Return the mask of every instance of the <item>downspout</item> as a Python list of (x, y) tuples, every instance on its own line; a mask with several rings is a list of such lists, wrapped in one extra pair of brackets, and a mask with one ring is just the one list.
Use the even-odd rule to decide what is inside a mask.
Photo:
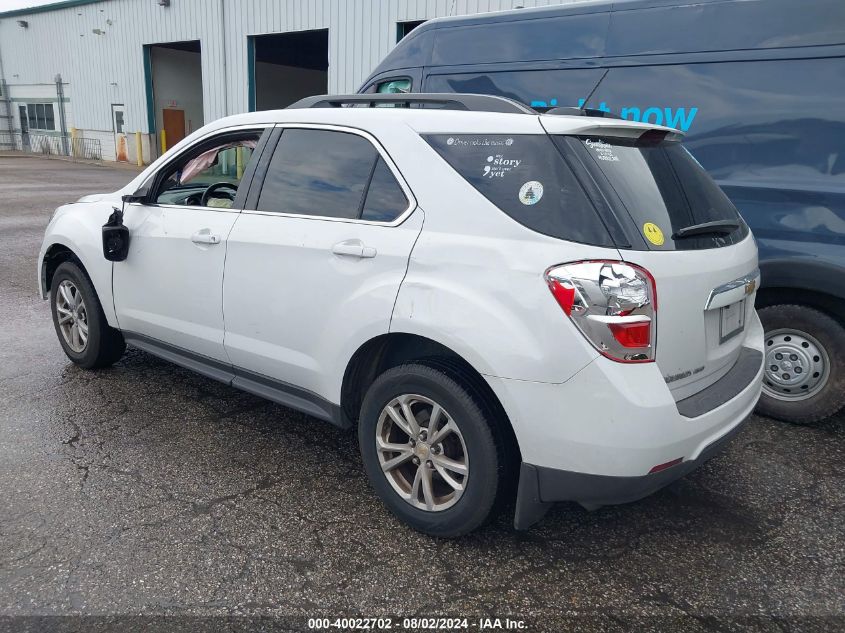
[(6, 83), (4, 69), (2, 59), (2, 51), (0, 51), (0, 92), (2, 92), (2, 100), (6, 103), (7, 124), (11, 142), (14, 148), (14, 126), (13, 121), (14, 115), (12, 103), (8, 91), (8, 84)]
[(64, 101), (64, 96), (62, 78), (58, 73), (55, 77), (58, 105), (63, 155), (69, 155), (68, 147), (66, 119)]

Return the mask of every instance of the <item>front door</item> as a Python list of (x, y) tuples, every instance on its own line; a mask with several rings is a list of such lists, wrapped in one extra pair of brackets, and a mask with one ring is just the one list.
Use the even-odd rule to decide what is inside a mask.
[(226, 351), (234, 365), (273, 380), (291, 384), (337, 403), (339, 366), (365, 341), (388, 331), (394, 302), (406, 270), (410, 252), (422, 226), (422, 210), (413, 211), (413, 198), (389, 162), (367, 137), (339, 130), (285, 128), (268, 164), (261, 191), (253, 198), (258, 182), (251, 186), (247, 209), (242, 212), (229, 238), (223, 294), (226, 319)]
[(162, 147), (162, 151), (166, 151), (166, 149), (174, 146), (185, 137), (185, 114), (183, 109), (164, 108), (163, 113), (163, 125), (165, 133), (165, 137), (166, 147)]
[(240, 162), (248, 165), (263, 129), (225, 133), (194, 145), (164, 167), (144, 202), (125, 205), (124, 223), (130, 230), (129, 254), (126, 261), (114, 263), (113, 280), (115, 309), (121, 329), (132, 335), (141, 335), (220, 362), (228, 362), (223, 346), (222, 282), (227, 239), (238, 215), (239, 199), (237, 193), (243, 173), (230, 167)]

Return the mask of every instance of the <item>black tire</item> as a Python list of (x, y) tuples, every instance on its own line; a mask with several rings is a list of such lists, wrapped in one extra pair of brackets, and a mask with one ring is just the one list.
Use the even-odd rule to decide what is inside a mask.
[[(478, 528), (491, 518), (499, 490), (507, 477), (508, 466), (491, 424), (497, 424), (483, 413), (488, 408), (471, 395), (473, 390), (461, 384), (441, 369), (421, 364), (406, 364), (391, 369), (377, 377), (367, 392), (363, 402), (358, 428), (359, 444), (364, 465), (371, 484), (381, 499), (394, 515), (416, 530), (433, 536), (450, 538), (460, 536)], [(459, 428), (466, 447), (469, 469), (462, 495), (451, 507), (437, 511), (416, 508), (398, 495), (382, 471), (376, 446), (376, 434), (382, 409), (393, 399), (404, 394), (414, 394), (433, 400), (447, 411)]]
[[(50, 295), (51, 310), (56, 334), (65, 353), (73, 363), (86, 369), (100, 368), (110, 366), (122, 357), (126, 347), (124, 339), (120, 331), (109, 326), (104, 314), (98, 297), (88, 276), (78, 264), (72, 261), (68, 261), (61, 264), (54, 273), (51, 284)], [(88, 339), (84, 349), (75, 352), (66, 341), (60, 329), (56, 299), (60, 284), (67, 279), (78, 289), (84, 302), (88, 328)]]
[(838, 321), (815, 309), (798, 305), (782, 304), (765, 307), (758, 311), (766, 335), (765, 344), (768, 348), (773, 342), (769, 334), (778, 330), (785, 329), (808, 334), (812, 337), (823, 347), (829, 361), (829, 371), (827, 382), (811, 396), (800, 400), (788, 400), (775, 398), (764, 390), (757, 408), (758, 414), (797, 424), (809, 424), (823, 420), (833, 415), (845, 407), (845, 329)]

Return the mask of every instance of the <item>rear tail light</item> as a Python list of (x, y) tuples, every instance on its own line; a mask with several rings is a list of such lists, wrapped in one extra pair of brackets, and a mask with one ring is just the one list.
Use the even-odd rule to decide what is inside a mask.
[(657, 301), (654, 279), (648, 270), (622, 261), (578, 261), (555, 266), (546, 271), (545, 278), (552, 294), (564, 312), (598, 351), (610, 359), (621, 362), (652, 362), (655, 356)]

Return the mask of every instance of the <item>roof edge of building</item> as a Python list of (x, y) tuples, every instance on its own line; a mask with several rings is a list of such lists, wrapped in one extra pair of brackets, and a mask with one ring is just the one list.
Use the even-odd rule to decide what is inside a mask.
[(38, 6), (11, 10), (10, 11), (0, 12), (0, 19), (18, 16), (28, 15), (47, 12), (84, 5), (93, 4), (105, 1), (106, 0), (58, 0), (58, 1)]

